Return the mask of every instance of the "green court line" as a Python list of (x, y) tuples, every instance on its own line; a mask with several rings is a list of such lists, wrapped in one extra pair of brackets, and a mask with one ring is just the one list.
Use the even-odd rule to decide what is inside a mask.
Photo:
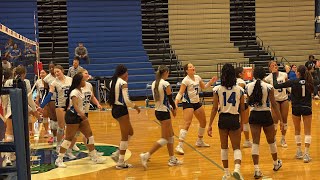
[[(184, 143), (200, 155), (207, 160), (213, 164), (220, 169), (224, 171), (224, 168), (214, 161), (199, 151), (194, 147), (190, 144), (188, 142), (184, 141)], [(160, 126), (162, 125), (156, 120), (153, 120), (154, 122)], [(177, 138), (180, 138), (176, 135), (173, 135)]]

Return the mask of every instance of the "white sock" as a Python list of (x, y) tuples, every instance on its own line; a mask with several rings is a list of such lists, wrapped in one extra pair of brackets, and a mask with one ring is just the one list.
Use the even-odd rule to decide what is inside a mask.
[(52, 137), (54, 138), (54, 142), (57, 142), (57, 136)]
[(309, 154), (309, 147), (305, 147), (305, 154)]
[(121, 163), (125, 161), (124, 160), (125, 155), (121, 155), (120, 153), (119, 157), (119, 161), (117, 162)]
[(301, 151), (301, 146), (297, 146), (297, 150), (300, 151)]
[(276, 160), (272, 162), (274, 163), (272, 164), (277, 165), (278, 164), (278, 160)]
[(224, 168), (225, 175), (226, 173), (228, 176), (229, 172), (229, 169), (228, 168)]
[(145, 155), (148, 159), (150, 156), (151, 156), (149, 152), (146, 152)]
[(170, 160), (176, 160), (176, 157), (174, 156), (170, 156)]
[(258, 165), (254, 165), (255, 172), (256, 171), (260, 171), (259, 165), (257, 164)]
[(63, 159), (63, 158), (65, 154), (66, 153), (59, 153), (58, 157), (59, 159)]
[(185, 142), (180, 142), (179, 140), (179, 146), (182, 147), (183, 147), (183, 143)]
[(240, 167), (242, 166), (239, 164), (235, 164), (235, 171), (240, 172)]
[(285, 135), (282, 135), (282, 139), (285, 139)]

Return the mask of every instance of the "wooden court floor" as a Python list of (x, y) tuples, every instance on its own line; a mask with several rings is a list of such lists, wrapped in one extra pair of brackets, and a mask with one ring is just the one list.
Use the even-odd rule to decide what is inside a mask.
[[(69, 180), (86, 179), (105, 179), (109, 180), (118, 179), (130, 180), (165, 179), (204, 179), (221, 179), (223, 175), (222, 164), (220, 158), (220, 144), (217, 125), (217, 117), (214, 123), (214, 135), (212, 139), (205, 134), (204, 140), (212, 146), (208, 148), (196, 148), (194, 145), (197, 137), (198, 121), (194, 118), (186, 139), (185, 150), (185, 155), (175, 155), (184, 162), (182, 166), (172, 167), (167, 166), (168, 156), (166, 148), (162, 148), (151, 157), (148, 170), (144, 171), (141, 165), (139, 155), (142, 152), (147, 151), (160, 136), (160, 127), (155, 118), (153, 109), (142, 109), (141, 113), (137, 114), (135, 110), (130, 110), (130, 116), (134, 131), (134, 135), (128, 147), (131, 151), (133, 156), (127, 161), (135, 166), (127, 170), (116, 170), (114, 167), (88, 174), (64, 178)], [(310, 163), (306, 164), (301, 160), (295, 160), (295, 154), (296, 148), (294, 140), (294, 129), (291, 117), (291, 109), (289, 113), (288, 124), (288, 129), (286, 139), (288, 144), (288, 148), (282, 148), (277, 141), (279, 157), (283, 160), (283, 167), (277, 172), (273, 172), (272, 160), (264, 134), (262, 137), (260, 148), (260, 166), (261, 170), (265, 176), (264, 179), (283, 180), (281, 179), (300, 180), (312, 180), (320, 179), (320, 153), (319, 120), (320, 110), (319, 112), (320, 101), (313, 101), (312, 142), (310, 152), (313, 159)], [(100, 112), (90, 112), (89, 118), (96, 142), (118, 145), (120, 140), (119, 124), (112, 117), (110, 111), (102, 111)], [(244, 179), (253, 179), (253, 167), (250, 148), (242, 148), (242, 153), (243, 157), (241, 169)], [(183, 125), (183, 117), (182, 110), (180, 107), (177, 116), (172, 120), (175, 134), (178, 135), (181, 125)], [(234, 167), (232, 150), (229, 150), (229, 168), (232, 172)], [(205, 110), (208, 122), (212, 105), (206, 105)], [(140, 106), (144, 105), (144, 102), (139, 102)], [(176, 136), (175, 141), (175, 147), (178, 139)], [(276, 139), (280, 139), (279, 132)]]

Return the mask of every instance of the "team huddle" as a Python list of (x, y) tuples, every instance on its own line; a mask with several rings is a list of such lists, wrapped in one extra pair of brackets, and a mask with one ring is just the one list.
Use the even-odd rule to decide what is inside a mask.
[[(212, 124), (218, 112), (218, 124), (221, 146), (221, 158), (225, 173), (222, 179), (226, 179), (232, 176), (237, 179), (243, 179), (240, 171), (241, 167), (242, 154), (240, 149), (241, 145), (241, 133), (244, 132), (245, 140), (242, 147), (251, 148), (254, 168), (254, 176), (257, 180), (263, 176), (259, 166), (259, 149), (261, 130), (265, 133), (273, 162), (273, 170), (278, 171), (282, 166), (282, 162), (277, 154), (276, 135), (279, 124), (282, 136), (280, 142), (282, 147), (287, 148), (285, 137), (288, 126), (287, 121), (289, 107), (288, 92), (291, 100), (292, 108), (292, 115), (295, 131), (295, 139), (297, 146), (296, 159), (302, 159), (306, 163), (311, 161), (309, 150), (311, 142), (312, 98), (313, 86), (312, 77), (305, 66), (299, 66), (296, 72), (297, 79), (288, 80), (287, 74), (279, 71), (276, 62), (270, 61), (269, 66), (270, 73), (267, 77), (264, 68), (259, 66), (254, 68), (254, 81), (247, 83), (242, 79), (244, 72), (242, 67), (235, 68), (230, 64), (225, 64), (222, 69), (220, 84), (213, 87), (213, 104), (207, 131), (208, 136), (212, 137)], [(89, 159), (96, 163), (104, 163), (106, 159), (94, 148), (94, 137), (88, 119), (88, 114), (91, 102), (101, 109), (101, 107), (93, 92), (92, 85), (87, 82), (89, 78), (88, 71), (83, 69), (76, 73), (72, 78), (64, 75), (64, 70), (62, 66), (51, 63), (49, 67), (49, 75), (43, 69), (40, 73), (40, 79), (36, 82), (37, 94), (36, 102), (28, 95), (29, 114), (43, 120), (44, 127), (46, 132), (45, 137), (48, 137), (50, 118), (50, 128), (53, 135), (48, 142), (56, 145), (58, 156), (54, 165), (63, 168), (68, 166), (62, 161), (65, 156), (70, 159), (76, 159), (71, 150), (80, 151), (75, 144), (81, 133), (83, 140), (89, 151)], [(159, 66), (156, 75), (156, 79), (152, 84), (152, 91), (155, 103), (155, 116), (161, 125), (161, 138), (146, 152), (140, 154), (141, 162), (146, 171), (148, 167), (148, 161), (153, 153), (163, 146), (167, 146), (169, 157), (168, 166), (182, 165), (181, 161), (176, 158), (174, 151), (179, 155), (184, 155), (184, 143), (194, 115), (199, 122), (198, 138), (194, 144), (198, 147), (211, 147), (203, 139), (206, 129), (207, 123), (204, 109), (200, 101), (199, 93), (200, 89), (207, 89), (219, 81), (215, 76), (209, 82), (205, 83), (200, 76), (196, 75), (195, 67), (189, 63), (184, 66), (185, 77), (182, 81), (179, 91), (174, 100), (169, 82), (166, 81), (169, 75), (169, 69), (164, 65)], [(108, 103), (112, 108), (112, 115), (119, 123), (121, 134), (119, 149), (110, 156), (116, 163), (116, 169), (123, 169), (133, 167), (124, 160), (129, 141), (133, 134), (133, 130), (128, 111), (128, 107), (134, 108), (140, 114), (140, 108), (130, 100), (128, 89), (128, 69), (123, 65), (118, 65), (109, 84), (110, 88)], [(27, 93), (31, 94), (30, 82), (26, 79), (26, 70), (23, 66), (19, 66), (12, 72), (4, 72), (5, 78), (5, 87), (12, 87), (17, 76), (26, 83)], [(182, 101), (184, 124), (179, 133), (179, 144), (174, 148), (174, 133), (172, 125), (170, 111), (175, 118), (180, 100)], [(13, 142), (12, 121), (10, 100), (7, 95), (2, 97), (2, 103), (7, 120), (5, 142)], [(234, 155), (235, 167), (233, 173), (229, 172), (228, 159), (228, 138), (230, 138)], [(304, 133), (305, 151), (302, 153), (301, 122), (302, 116), (304, 124)], [(14, 158), (12, 153), (6, 153), (5, 165), (10, 166)], [(252, 135), (252, 143), (249, 137), (249, 130)]]

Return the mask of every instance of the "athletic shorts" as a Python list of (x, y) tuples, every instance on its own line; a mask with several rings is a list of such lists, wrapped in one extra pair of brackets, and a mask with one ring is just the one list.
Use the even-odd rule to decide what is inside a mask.
[(65, 109), (65, 106), (54, 106), (57, 108), (61, 108)]
[(80, 124), (82, 121), (81, 117), (75, 113), (73, 110), (72, 112), (69, 108), (69, 110), (67, 110), (65, 116), (65, 120), (66, 124)]
[(260, 125), (264, 127), (267, 127), (274, 124), (274, 122), (270, 111), (251, 111), (249, 119), (249, 124), (256, 124)]
[(200, 102), (196, 103), (191, 103), (183, 102), (182, 105), (183, 105), (183, 109), (192, 108), (194, 109), (194, 111), (200, 108), (202, 105)]
[(157, 119), (157, 120), (161, 121), (171, 119), (170, 114), (170, 112), (159, 111), (155, 111), (155, 115)]
[(123, 116), (128, 114), (128, 110), (126, 106), (120, 105), (113, 105), (112, 108), (112, 115), (114, 119), (117, 119)]
[(222, 113), (219, 116), (218, 126), (220, 130), (221, 129), (232, 130), (236, 130), (240, 128), (239, 114)]
[(312, 115), (312, 108), (310, 107), (292, 107), (292, 114), (295, 116), (305, 116)]
[(275, 101), (278, 102), (281, 106), (282, 103), (287, 101), (287, 98), (286, 100), (280, 101)]

